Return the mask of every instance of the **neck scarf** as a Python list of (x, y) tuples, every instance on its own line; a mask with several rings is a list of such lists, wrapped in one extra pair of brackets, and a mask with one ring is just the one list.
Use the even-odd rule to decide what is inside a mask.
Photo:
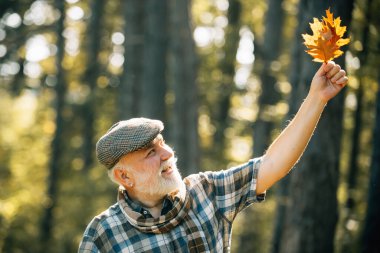
[(134, 211), (128, 204), (125, 199), (125, 195), (126, 193), (124, 188), (119, 188), (118, 202), (121, 209), (129, 223), (138, 230), (143, 233), (151, 233), (155, 234), (166, 233), (170, 231), (178, 225), (182, 223), (182, 224), (186, 231), (188, 239), (188, 247), (191, 252), (201, 253), (206, 251), (205, 243), (201, 236), (200, 229), (189, 216), (188, 213), (191, 207), (191, 196), (185, 186), (179, 190), (168, 195), (168, 197), (173, 199), (173, 208), (167, 213), (156, 218), (146, 218), (140, 213)]

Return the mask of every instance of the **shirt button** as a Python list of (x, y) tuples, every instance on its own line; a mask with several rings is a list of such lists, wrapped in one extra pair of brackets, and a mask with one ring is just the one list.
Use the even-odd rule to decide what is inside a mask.
[(145, 209), (143, 212), (145, 215), (148, 214), (148, 213)]

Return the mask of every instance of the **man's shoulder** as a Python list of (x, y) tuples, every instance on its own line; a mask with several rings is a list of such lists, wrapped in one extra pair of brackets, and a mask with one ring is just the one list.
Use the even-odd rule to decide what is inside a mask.
[[(249, 160), (248, 162), (242, 164), (238, 164), (229, 168), (220, 170), (200, 172), (195, 174), (192, 174), (184, 178), (184, 182), (188, 187), (189, 190), (210, 189), (219, 188), (223, 188), (223, 189), (229, 185), (234, 184), (241, 181), (242, 178), (252, 178), (253, 173), (256, 176), (261, 160), (258, 158)], [(250, 181), (249, 179), (245, 181)]]
[(241, 164), (231, 165), (230, 167), (219, 170), (199, 172), (199, 173), (188, 175), (184, 180), (189, 182), (191, 184), (196, 184), (204, 182), (211, 182), (215, 180), (218, 180), (226, 178), (232, 176), (233, 174), (237, 174), (242, 173), (243, 175), (246, 174), (250, 173), (251, 171), (258, 170), (259, 167), (261, 162), (261, 158), (253, 158), (246, 162)]
[(115, 203), (115, 204), (111, 206), (106, 210), (95, 216), (89, 224), (87, 229), (88, 231), (92, 230), (93, 232), (106, 229), (112, 227), (121, 223), (123, 218), (121, 209), (117, 203)]
[(208, 171), (206, 172), (201, 172), (194, 174), (192, 174), (184, 178), (184, 181), (186, 185), (188, 190), (193, 197), (193, 199), (199, 199), (201, 195), (202, 196), (207, 196), (207, 198), (212, 198), (213, 194), (211, 193), (214, 191), (215, 185), (215, 178), (214, 174), (215, 172)]
[(200, 173), (192, 174), (184, 178), (184, 181), (186, 185), (190, 188), (192, 188), (197, 187), (195, 186), (202, 184), (211, 182), (210, 181), (210, 177), (209, 172), (198, 172)]
[(193, 187), (198, 185), (202, 185), (213, 184), (213, 182), (217, 179), (219, 179), (225, 177), (228, 170), (218, 170), (216, 171), (209, 171), (199, 172), (195, 174), (192, 174), (184, 178), (185, 183), (192, 188)]

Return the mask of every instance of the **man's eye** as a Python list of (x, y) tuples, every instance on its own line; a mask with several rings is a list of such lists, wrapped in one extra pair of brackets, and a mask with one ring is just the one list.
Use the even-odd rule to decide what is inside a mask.
[(151, 149), (148, 153), (147, 156), (150, 156), (154, 154), (155, 153), (155, 149)]

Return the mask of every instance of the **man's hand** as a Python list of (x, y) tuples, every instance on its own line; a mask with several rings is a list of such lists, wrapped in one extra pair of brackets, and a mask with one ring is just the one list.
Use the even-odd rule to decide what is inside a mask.
[(339, 65), (332, 61), (327, 62), (329, 63), (323, 63), (319, 69), (314, 76), (312, 82), (310, 92), (315, 92), (313, 93), (319, 94), (320, 98), (326, 103), (332, 98), (347, 84), (348, 80), (346, 73)]

